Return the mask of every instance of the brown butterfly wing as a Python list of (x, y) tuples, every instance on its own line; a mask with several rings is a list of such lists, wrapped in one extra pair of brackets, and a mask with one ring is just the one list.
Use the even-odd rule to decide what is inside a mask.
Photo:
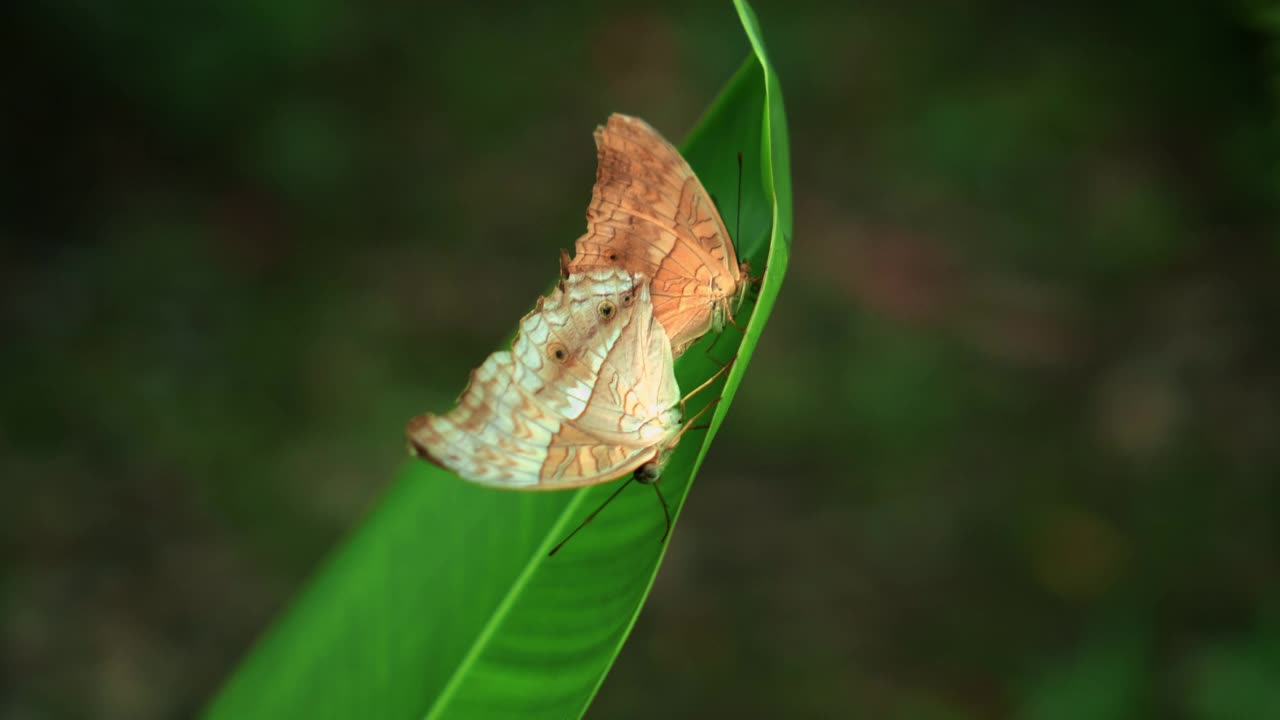
[(601, 267), (620, 267), (651, 276), (655, 313), (666, 331), (676, 355), (717, 324), (717, 313), (727, 317), (743, 279), (732, 243), (714, 203), (679, 152), (644, 121), (615, 113), (595, 134), (598, 156), (597, 178), (587, 216), (588, 232), (576, 241), (576, 254), (567, 267), (572, 272)]

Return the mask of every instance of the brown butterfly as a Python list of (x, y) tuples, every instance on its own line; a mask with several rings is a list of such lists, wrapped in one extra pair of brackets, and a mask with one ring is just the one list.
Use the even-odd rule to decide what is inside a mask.
[(738, 260), (730, 238), (715, 204), (680, 153), (643, 120), (615, 113), (594, 134), (598, 155), (597, 179), (587, 214), (588, 231), (575, 242), (576, 255), (570, 261), (562, 254), (562, 268), (565, 275), (595, 269), (616, 267), (650, 276), (654, 312), (669, 337), (675, 357), (711, 329), (718, 332), (732, 319), (749, 286), (749, 268)]

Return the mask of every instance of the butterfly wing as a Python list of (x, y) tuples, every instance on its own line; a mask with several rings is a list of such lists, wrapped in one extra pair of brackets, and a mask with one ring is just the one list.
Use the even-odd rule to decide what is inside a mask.
[(599, 483), (625, 475), (657, 456), (658, 447), (675, 432), (679, 418), (674, 406), (679, 401), (667, 338), (654, 319), (647, 278), (616, 269), (574, 274), (524, 318), (511, 350), (494, 353), (474, 372), (455, 409), (443, 415), (428, 414), (412, 419), (407, 430), (413, 452), (475, 482), (509, 488), (558, 489)]
[(598, 156), (597, 178), (587, 216), (588, 232), (576, 241), (576, 253), (568, 268), (573, 271), (599, 267), (621, 267), (651, 276), (655, 313), (666, 331), (677, 355), (716, 324), (716, 313), (728, 314), (729, 304), (737, 295), (742, 276), (732, 243), (717, 209), (691, 168), (674, 147), (644, 121), (615, 113), (595, 133)]

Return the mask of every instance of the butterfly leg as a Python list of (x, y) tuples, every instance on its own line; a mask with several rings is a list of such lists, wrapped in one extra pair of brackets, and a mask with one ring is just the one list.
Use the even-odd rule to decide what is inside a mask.
[(665, 527), (664, 532), (659, 541), (660, 544), (664, 543), (668, 537), (671, 529), (672, 522), (668, 504), (660, 489), (659, 485), (655, 481), (652, 485), (664, 511)]
[(699, 425), (693, 424), (720, 401), (721, 397), (716, 397), (696, 413), (687, 422), (683, 423), (680, 429), (672, 440), (673, 446), (683, 435), (686, 431), (708, 429), (711, 423), (706, 423)]
[(686, 405), (688, 401), (696, 395), (704, 390), (716, 381), (732, 367), (736, 357), (723, 366), (707, 380), (681, 398), (680, 403), (681, 415), (682, 419), (686, 414)]
[(758, 275), (751, 275), (752, 270), (749, 262), (743, 261), (739, 266), (741, 275), (744, 277), (749, 285), (757, 285), (762, 281), (767, 268)]

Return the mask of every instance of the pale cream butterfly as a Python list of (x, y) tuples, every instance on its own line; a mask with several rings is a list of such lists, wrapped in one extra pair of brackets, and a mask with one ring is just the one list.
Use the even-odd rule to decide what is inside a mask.
[[(474, 372), (455, 409), (443, 415), (425, 414), (410, 420), (407, 431), (411, 452), (474, 482), (507, 489), (556, 490), (602, 483), (631, 473), (634, 480), (655, 486), (670, 453), (688, 425), (680, 425), (684, 404), (675, 379), (670, 341), (654, 314), (647, 276), (614, 268), (571, 274), (522, 321), (511, 350), (493, 353)], [(669, 508), (659, 492), (669, 530)]]

